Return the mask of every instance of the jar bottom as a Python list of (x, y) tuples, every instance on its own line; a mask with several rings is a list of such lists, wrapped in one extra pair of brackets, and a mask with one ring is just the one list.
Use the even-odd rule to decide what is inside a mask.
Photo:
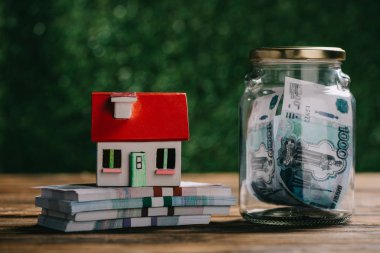
[(277, 226), (314, 226), (335, 225), (347, 223), (350, 219), (352, 213), (341, 211), (327, 211), (319, 209), (306, 207), (281, 207), (283, 208), (267, 209), (257, 209), (249, 210), (242, 214), (243, 218), (250, 222), (255, 224)]

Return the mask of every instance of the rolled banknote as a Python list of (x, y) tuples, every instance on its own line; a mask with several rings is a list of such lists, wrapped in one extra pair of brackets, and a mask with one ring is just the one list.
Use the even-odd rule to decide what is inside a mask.
[(269, 203), (284, 204), (300, 204), (295, 200), (288, 193), (280, 184), (275, 172), (274, 149), (275, 151), (274, 135), (277, 131), (277, 127), (278, 123), (277, 119), (276, 112), (280, 103), (283, 92), (283, 88), (274, 88), (265, 90), (266, 94), (254, 100), (248, 122), (246, 149), (247, 153), (246, 162), (247, 160), (247, 188), (250, 193), (262, 201)]
[(284, 96), (281, 117), (274, 142), (276, 149), (275, 156), (277, 168), (276, 172), (282, 186), (295, 198), (303, 203), (316, 208), (331, 209), (338, 208), (349, 186), (353, 169), (353, 137), (352, 96), (347, 90), (341, 90), (336, 86), (326, 86), (286, 77), (285, 81)]

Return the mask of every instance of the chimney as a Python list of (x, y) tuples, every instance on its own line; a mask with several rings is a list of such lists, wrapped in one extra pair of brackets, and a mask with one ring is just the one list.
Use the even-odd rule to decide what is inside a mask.
[(137, 100), (137, 97), (134, 95), (128, 95), (124, 96), (112, 96), (111, 98), (111, 102), (114, 103), (114, 118), (119, 119), (127, 119), (131, 118), (133, 102), (134, 104)]

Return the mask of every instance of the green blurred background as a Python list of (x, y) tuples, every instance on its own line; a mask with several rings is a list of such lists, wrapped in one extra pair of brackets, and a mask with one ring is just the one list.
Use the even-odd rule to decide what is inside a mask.
[(90, 140), (90, 92), (95, 91), (180, 91), (188, 93), (191, 141), (183, 144), (183, 171), (238, 171), (238, 103), (243, 90), (243, 77), (250, 69), (248, 54), (250, 49), (262, 46), (290, 45), (337, 46), (347, 50), (347, 59), (342, 69), (352, 77), (352, 93), (357, 97), (357, 171), (378, 171), (380, 162), (380, 98), (379, 70), (380, 48), (380, 1), (254, 1), (250, 0), (220, 1), (211, 0), (195, 1), (162, 1), (32, 0), (26, 1), (2, 0), (0, 7), (0, 172), (62, 172), (95, 171), (96, 147)]

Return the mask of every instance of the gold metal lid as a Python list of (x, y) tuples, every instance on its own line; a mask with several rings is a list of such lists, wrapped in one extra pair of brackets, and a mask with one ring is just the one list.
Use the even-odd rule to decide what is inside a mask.
[(264, 48), (259, 48), (251, 50), (250, 55), (250, 59), (253, 61), (263, 60), (282, 59), (307, 60), (332, 60), (345, 61), (345, 52), (343, 49), (335, 47), (262, 47)]

